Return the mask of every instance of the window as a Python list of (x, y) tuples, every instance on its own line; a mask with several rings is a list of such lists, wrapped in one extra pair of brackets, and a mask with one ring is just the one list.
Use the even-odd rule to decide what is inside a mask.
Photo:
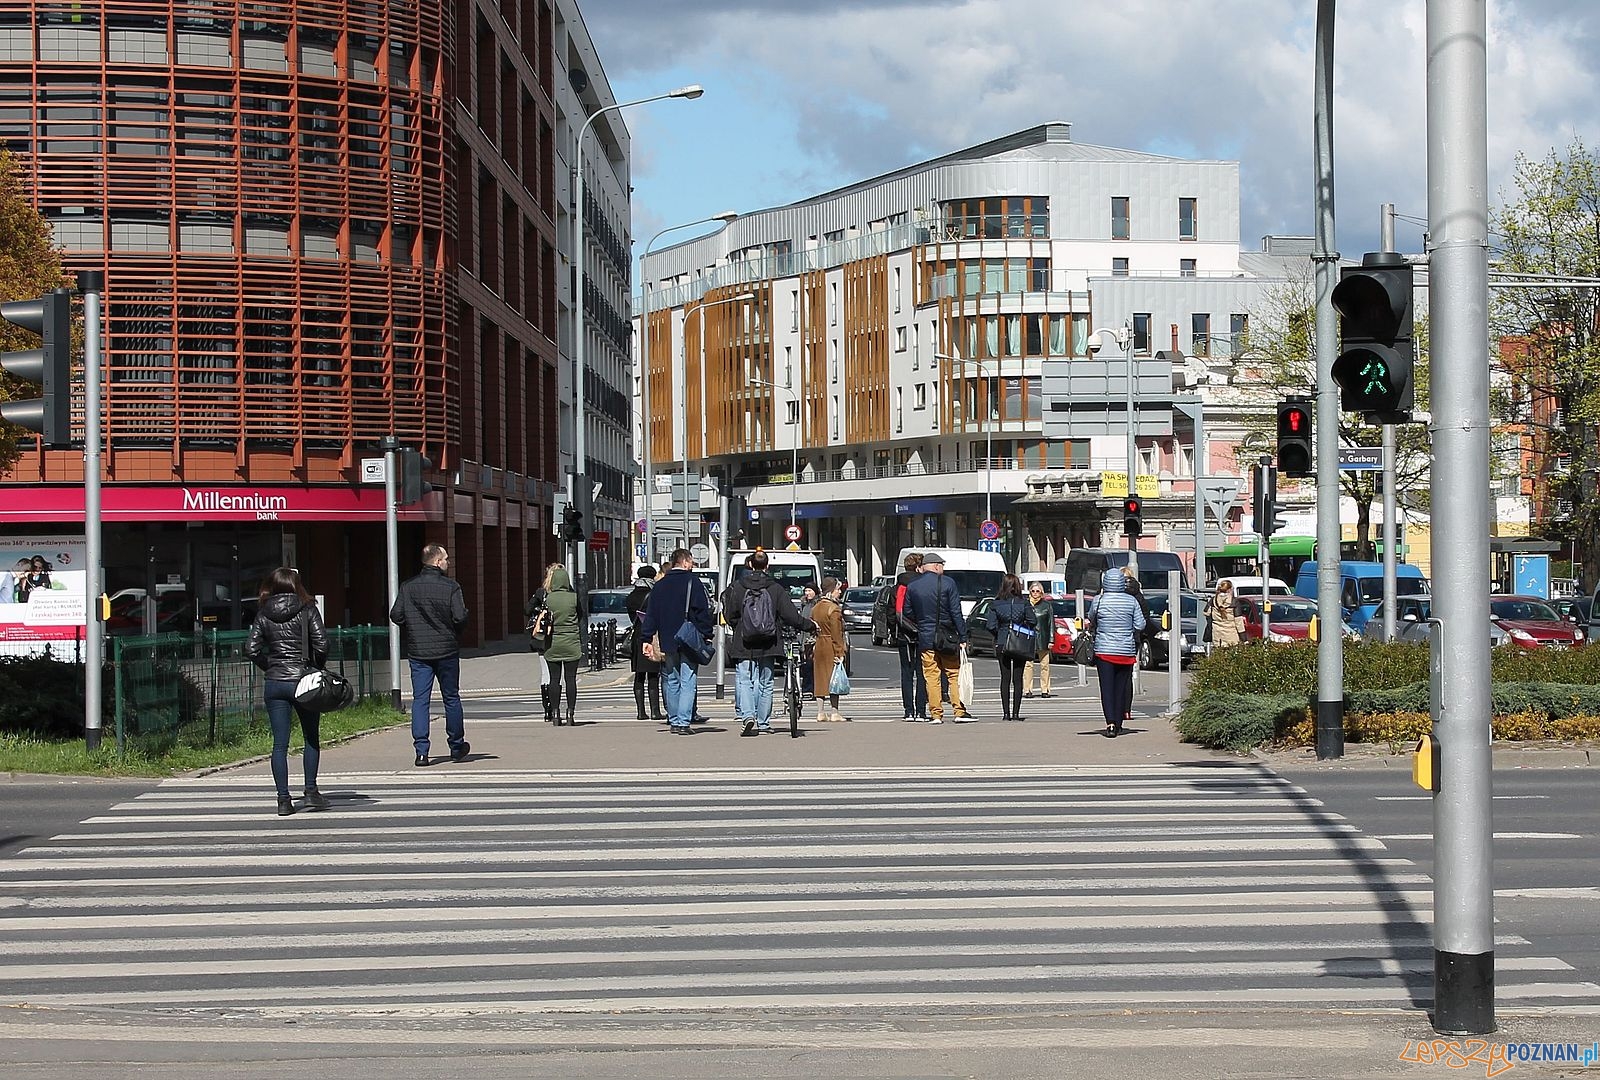
[(837, 441), (840, 437), (839, 418), (840, 410), (839, 397), (835, 395), (832, 399), (832, 438)]
[(1209, 313), (1192, 313), (1191, 318), (1191, 352), (1195, 355), (1204, 357), (1210, 355), (1211, 322)]
[(1125, 240), (1130, 238), (1130, 201), (1128, 197), (1111, 197), (1111, 234), (1113, 239)]
[(798, 402), (792, 399), (785, 403), (786, 407), (786, 422), (790, 425), (798, 425), (800, 416)]
[(792, 315), (791, 322), (791, 331), (799, 331), (800, 309), (801, 307), (800, 296), (798, 289), (791, 292)]
[(895, 330), (896, 351), (905, 351), (907, 348), (907, 327), (897, 327)]
[(900, 268), (896, 267), (893, 272), (892, 285), (892, 293), (893, 311), (898, 314), (901, 310), (901, 278), (902, 272)]
[(1180, 259), (1180, 276), (1187, 277), (1195, 277), (1197, 274), (1197, 260), (1193, 259)]
[(927, 389), (926, 384), (919, 384), (914, 387), (914, 408), (919, 410), (927, 408)]
[(1197, 238), (1196, 227), (1196, 206), (1197, 200), (1193, 198), (1179, 198), (1179, 238), (1185, 240), (1193, 240)]
[(1149, 354), (1151, 350), (1151, 315), (1147, 313), (1136, 313), (1132, 316), (1133, 336), (1133, 349), (1136, 354)]
[(1125, 257), (1121, 257), (1112, 259), (1112, 276), (1129, 276), (1130, 270), (1130, 266), (1129, 259)]
[(838, 283), (830, 283), (830, 322), (837, 326), (838, 318)]
[(1232, 358), (1242, 357), (1249, 331), (1249, 315), (1242, 313), (1235, 313), (1230, 316), (1230, 351)]

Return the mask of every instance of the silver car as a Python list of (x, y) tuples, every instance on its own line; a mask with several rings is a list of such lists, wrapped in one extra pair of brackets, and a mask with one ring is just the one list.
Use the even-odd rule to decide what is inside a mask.
[[(1427, 645), (1430, 639), (1431, 596), (1426, 595), (1397, 596), (1397, 617), (1395, 627), (1395, 640), (1399, 642)], [(1370, 641), (1383, 641), (1384, 606), (1380, 604), (1364, 628), (1361, 636)], [(1489, 637), (1491, 647), (1507, 644), (1511, 640), (1508, 632), (1491, 621), (1489, 625)]]
[(608, 623), (615, 626), (617, 649), (620, 654), (625, 654), (631, 645), (632, 623), (627, 612), (626, 601), (631, 589), (624, 588), (594, 589), (588, 595), (588, 615), (586, 623), (586, 636), (597, 627), (602, 627)]

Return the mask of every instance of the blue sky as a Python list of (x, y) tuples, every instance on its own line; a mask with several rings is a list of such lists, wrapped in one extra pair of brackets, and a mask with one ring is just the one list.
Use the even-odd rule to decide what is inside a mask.
[[(1241, 162), (1242, 241), (1250, 249), (1267, 233), (1309, 234), (1313, 226), (1310, 194), (1314, 0), (588, 0), (583, 14), (618, 100), (647, 96), (695, 81), (708, 89), (700, 100), (655, 102), (624, 114), (633, 139), (636, 255), (657, 229), (717, 213), (779, 205), (1048, 120), (1070, 120), (1077, 141)], [(1426, 218), (1424, 0), (1339, 0), (1336, 39), (1335, 134), (1339, 250), (1355, 256), (1376, 246), (1379, 203), (1393, 201), (1403, 216)], [(1600, 4), (1590, 0), (1490, 0), (1490, 198), (1510, 188), (1517, 153), (1538, 159), (1578, 138), (1600, 147)], [(1421, 251), (1421, 227), (1403, 220), (1397, 233), (1401, 250)], [(658, 248), (692, 234), (663, 236)]]

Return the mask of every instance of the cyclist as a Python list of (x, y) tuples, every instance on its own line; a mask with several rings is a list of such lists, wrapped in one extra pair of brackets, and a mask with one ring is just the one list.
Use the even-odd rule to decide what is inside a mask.
[(726, 589), (723, 598), (723, 613), (729, 628), (727, 655), (735, 661), (735, 708), (741, 724), (741, 737), (771, 732), (770, 721), (773, 704), (773, 674), (775, 658), (784, 654), (782, 627), (812, 631), (816, 623), (800, 614), (785, 588), (768, 575), (769, 555), (759, 548), (744, 560), (748, 572)]

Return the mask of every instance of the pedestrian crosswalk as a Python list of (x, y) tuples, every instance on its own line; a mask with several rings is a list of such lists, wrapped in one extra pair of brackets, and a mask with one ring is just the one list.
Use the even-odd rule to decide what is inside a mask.
[[(276, 818), (265, 778), (225, 774), (171, 781), (0, 863), (0, 1003), (63, 1007), (404, 1014), (1016, 1006), (1425, 1007), (1431, 983), (1430, 886), (1424, 874), (1281, 777), (1249, 763), (1156, 766), (369, 773), (324, 779), (334, 810)], [(1496, 938), (1497, 996), (1522, 1007), (1597, 1000), (1600, 988), (1509, 932)]]

